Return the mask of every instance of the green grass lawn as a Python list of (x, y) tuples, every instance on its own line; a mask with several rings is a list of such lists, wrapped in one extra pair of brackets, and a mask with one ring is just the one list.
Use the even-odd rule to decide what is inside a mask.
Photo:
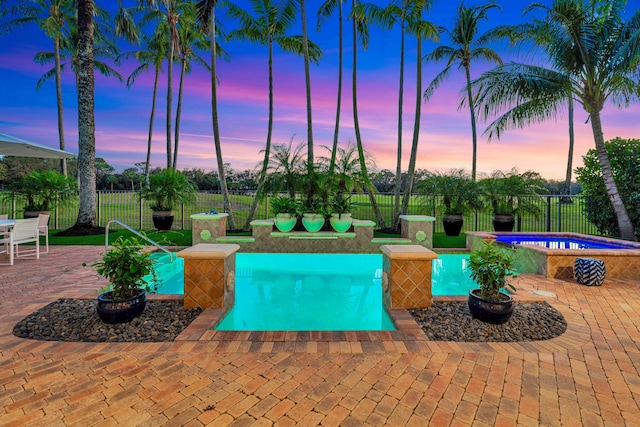
[[(148, 230), (141, 232), (151, 239), (164, 246), (191, 246), (192, 238), (192, 230), (178, 230), (166, 232), (159, 232), (155, 230)], [(81, 236), (56, 236), (57, 230), (50, 230), (49, 241), (50, 245), (105, 245), (105, 235)], [(444, 235), (444, 233), (434, 233), (434, 248), (462, 248), (466, 247), (466, 238), (464, 233), (457, 237), (449, 237)], [(127, 230), (113, 230), (109, 232), (109, 243), (111, 243), (121, 236), (126, 237), (131, 237), (135, 235)], [(374, 237), (400, 237), (400, 234), (390, 234), (375, 232)], [(251, 232), (246, 231), (244, 232), (229, 232), (228, 235), (246, 236), (250, 236)], [(44, 239), (41, 237), (41, 244), (44, 244)]]

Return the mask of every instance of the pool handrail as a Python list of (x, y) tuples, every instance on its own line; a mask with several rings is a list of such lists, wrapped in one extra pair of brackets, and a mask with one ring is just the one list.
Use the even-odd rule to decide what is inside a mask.
[(109, 242), (109, 227), (111, 223), (115, 223), (123, 227), (137, 236), (147, 241), (151, 244), (155, 246), (159, 249), (169, 254), (170, 258), (169, 263), (173, 263), (175, 256), (173, 252), (136, 230), (119, 220), (111, 220), (106, 224), (105, 231), (105, 250), (108, 250)]

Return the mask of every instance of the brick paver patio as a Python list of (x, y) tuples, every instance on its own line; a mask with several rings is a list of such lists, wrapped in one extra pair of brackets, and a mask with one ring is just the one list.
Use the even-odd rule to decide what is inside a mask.
[[(14, 323), (56, 298), (93, 295), (102, 283), (82, 262), (90, 262), (104, 249), (100, 247), (54, 247), (40, 261), (21, 259), (12, 267), (0, 266), (0, 425), (154, 426), (245, 425), (267, 426), (320, 425), (508, 426), (513, 425), (640, 425), (640, 298), (638, 281), (606, 280), (604, 287), (585, 287), (572, 282), (525, 275), (519, 283), (518, 299), (545, 299), (565, 316), (570, 327), (563, 336), (545, 342), (481, 344), (427, 341), (404, 311), (393, 314), (402, 331), (376, 334), (358, 332), (220, 333), (206, 329), (217, 313), (207, 312), (173, 343), (67, 343), (26, 340), (12, 336)], [(533, 291), (553, 292), (557, 297), (543, 297)]]

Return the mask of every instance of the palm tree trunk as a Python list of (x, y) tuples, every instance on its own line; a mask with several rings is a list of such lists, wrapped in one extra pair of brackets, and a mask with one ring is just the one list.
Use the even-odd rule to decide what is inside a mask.
[(174, 136), (175, 142), (173, 156), (173, 168), (176, 169), (177, 167), (178, 150), (179, 144), (179, 132), (181, 116), (182, 102), (183, 87), (184, 81), (184, 77), (186, 72), (187, 60), (186, 55), (182, 57), (182, 63), (180, 79), (179, 88), (177, 107), (175, 123), (175, 131)]
[[(174, 50), (176, 41), (175, 40), (174, 32), (170, 30), (171, 35), (170, 38), (170, 44), (168, 58), (168, 78), (167, 95), (166, 118), (167, 153), (167, 168), (172, 168), (172, 128), (171, 124), (172, 112), (172, 94), (173, 62)], [(171, 21), (171, 16), (167, 18)], [(169, 22), (170, 29), (172, 24)]]
[(470, 113), (472, 132), (472, 165), (471, 176), (473, 181), (476, 181), (477, 161), (477, 136), (476, 123), (475, 110), (471, 88), (470, 67), (469, 65), (465, 65), (466, 86)]
[[(307, 31), (305, 0), (300, 0), (301, 15), (302, 23), (303, 48), (305, 79), (307, 118), (307, 171), (309, 175), (309, 179), (313, 177), (314, 171), (314, 153), (313, 142), (312, 119), (311, 85), (310, 76), (308, 36)], [(315, 182), (312, 178), (309, 182)]]
[[(352, 99), (353, 107), (354, 127), (361, 171), (363, 181), (378, 224), (382, 229), (386, 228), (386, 224), (382, 216), (374, 194), (374, 190), (369, 178), (366, 166), (362, 141), (359, 124), (357, 102), (357, 24), (355, 16), (353, 19), (353, 54), (352, 77)], [(357, 0), (353, 0), (352, 6), (355, 10)]]
[(268, 61), (269, 73), (269, 84), (269, 104), (268, 127), (267, 137), (262, 168), (258, 180), (258, 185), (256, 195), (253, 202), (246, 222), (244, 228), (248, 229), (257, 209), (257, 207), (259, 200), (263, 195), (270, 154), (270, 148), (272, 135), (273, 121), (273, 41), (269, 40), (269, 57)]
[(339, 40), (338, 87), (337, 99), (336, 120), (334, 131), (333, 143), (329, 168), (329, 175), (332, 175), (334, 171), (337, 151), (339, 134), (339, 129), (341, 109), (342, 83), (343, 77), (343, 17), (342, 0), (338, 0), (339, 20)]
[[(408, 206), (411, 195), (415, 172), (415, 168), (419, 138), (421, 114), (422, 88), (422, 41), (421, 37), (417, 37), (417, 58), (416, 81), (416, 106), (414, 126), (411, 153), (408, 168), (408, 179), (405, 187), (401, 210), (400, 214), (406, 214), (408, 210)], [(394, 225), (396, 229), (399, 228), (399, 215)]]
[[(61, 74), (60, 47), (59, 48), (60, 37), (54, 37), (54, 46), (55, 68), (56, 91), (58, 123), (59, 143), (60, 150), (65, 150), (64, 127), (64, 121), (63, 116), (64, 116), (62, 91)], [(64, 158), (60, 160), (60, 167), (62, 175), (67, 175), (67, 166), (66, 159)]]
[(148, 133), (148, 139), (146, 160), (145, 171), (145, 185), (148, 186), (149, 185), (150, 165), (150, 161), (152, 142), (153, 128), (155, 113), (156, 102), (158, 85), (160, 70), (160, 64), (158, 63), (155, 68), (154, 83), (154, 87), (152, 99), (152, 108), (150, 116), (149, 126)]
[(573, 99), (571, 95), (569, 95), (568, 100), (568, 109), (569, 131), (569, 147), (568, 154), (566, 175), (564, 193), (566, 195), (571, 195), (571, 186), (572, 166), (574, 143), (574, 106)]
[(217, 105), (217, 67), (216, 63), (217, 53), (215, 18), (215, 5), (211, 8), (210, 25), (211, 32), (210, 39), (212, 44), (211, 55), (211, 69), (212, 101), (212, 122), (218, 172), (223, 200), (225, 212), (229, 214), (228, 219), (228, 224), (230, 229), (236, 229), (231, 208), (225, 174), (221, 146)]
[(403, 17), (401, 25), (401, 42), (400, 65), (398, 109), (398, 137), (397, 148), (396, 183), (394, 193), (394, 218), (398, 217), (400, 210), (400, 193), (402, 182), (402, 138), (403, 98), (404, 74), (405, 31), (405, 22)]
[(80, 182), (79, 191), (80, 199), (78, 217), (73, 228), (88, 228), (96, 226), (96, 206), (95, 202), (96, 188), (95, 157), (95, 127), (94, 104), (94, 51), (93, 0), (78, 0), (78, 62), (77, 73), (79, 154), (78, 155), (78, 174)]
[(626, 208), (617, 188), (605, 145), (600, 115), (599, 110), (591, 113), (591, 121), (596, 148), (596, 152), (601, 169), (605, 185), (616, 216), (621, 238), (627, 240), (635, 240), (634, 227), (630, 219)]

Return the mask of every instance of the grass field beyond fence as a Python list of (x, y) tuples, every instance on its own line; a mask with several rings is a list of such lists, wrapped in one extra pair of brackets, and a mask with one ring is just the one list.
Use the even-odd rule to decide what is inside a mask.
[[(596, 227), (588, 222), (583, 212), (584, 196), (533, 196), (542, 213), (537, 217), (526, 215), (518, 218), (517, 230), (527, 232), (573, 232), (587, 234), (598, 234)], [(137, 193), (129, 191), (99, 191), (96, 200), (98, 222), (99, 226), (105, 226), (109, 220), (117, 219), (136, 229), (145, 230), (153, 229), (151, 210), (147, 202), (139, 200)], [(198, 192), (197, 199), (194, 204), (180, 206), (175, 212), (174, 230), (191, 230), (190, 214), (208, 212), (212, 209), (223, 212), (223, 203), (221, 194), (214, 192)], [(433, 211), (439, 196), (423, 196), (415, 195), (411, 197), (407, 214), (412, 215), (428, 215), (437, 217), (434, 231), (443, 232), (440, 212)], [(51, 214), (50, 229), (65, 229), (70, 227), (76, 222), (79, 202), (77, 196), (63, 206), (59, 206)], [(247, 193), (233, 193), (230, 197), (235, 228), (240, 229), (244, 227), (254, 196)], [(491, 211), (476, 211), (465, 215), (464, 231), (492, 231)], [(368, 196), (356, 194), (351, 199), (355, 204), (352, 214), (353, 218), (376, 221)], [(387, 227), (393, 224), (393, 194), (382, 194), (376, 194), (376, 199)], [(23, 218), (23, 205), (19, 201), (0, 196), (0, 213), (8, 213), (10, 218)], [(269, 198), (260, 201), (254, 220), (272, 217), (269, 208)], [(383, 224), (376, 224), (381, 229)], [(114, 230), (119, 228), (114, 224)]]

